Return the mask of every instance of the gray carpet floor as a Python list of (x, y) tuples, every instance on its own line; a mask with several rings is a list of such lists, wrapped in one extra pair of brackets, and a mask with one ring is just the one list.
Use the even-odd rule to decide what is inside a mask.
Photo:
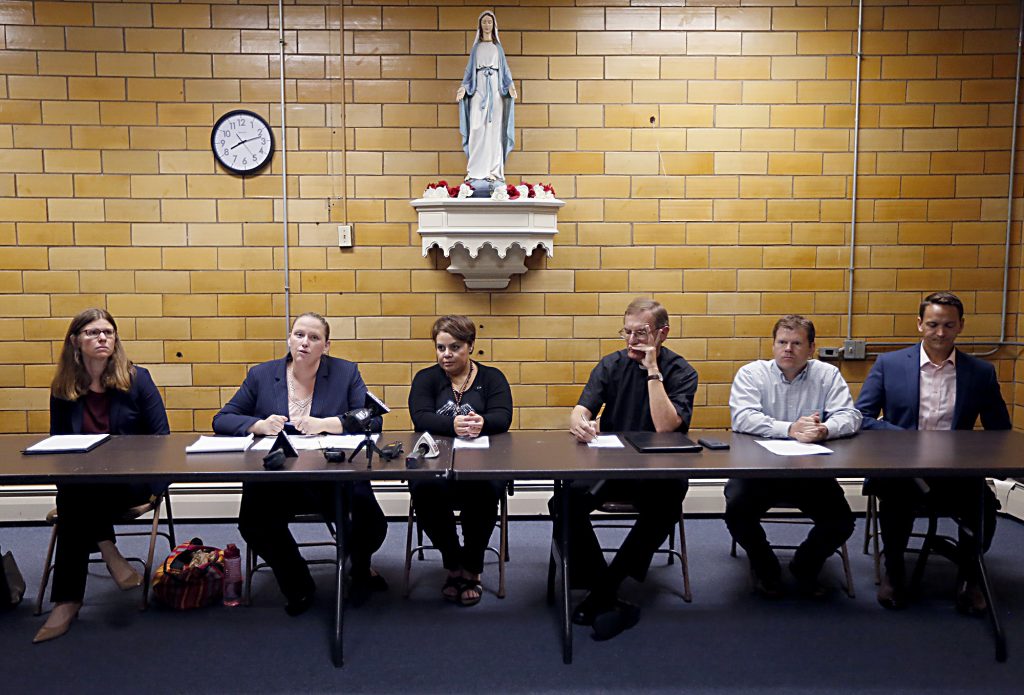
[[(995, 663), (988, 622), (955, 614), (952, 602), (953, 567), (940, 558), (930, 562), (922, 597), (911, 609), (893, 614), (876, 605), (871, 558), (860, 553), (861, 519), (850, 546), (857, 597), (851, 600), (838, 588), (841, 576), (839, 559), (830, 560), (824, 578), (838, 589), (821, 601), (790, 599), (770, 603), (751, 595), (745, 557), (730, 558), (728, 533), (719, 519), (690, 519), (687, 524), (694, 601), (682, 602), (679, 569), (657, 558), (646, 583), (627, 582), (623, 593), (643, 607), (640, 625), (607, 643), (591, 641), (588, 628), (575, 627), (575, 662), (562, 665), (557, 617), (544, 598), (550, 523), (541, 521), (513, 521), (507, 599), (496, 599), (497, 567), (485, 569), (485, 599), (473, 609), (443, 603), (439, 593), (444, 574), (436, 554), (414, 564), (412, 597), (403, 599), (400, 591), (405, 530), (403, 523), (390, 523), (388, 540), (374, 561), (393, 589), (346, 613), (344, 669), (333, 669), (329, 656), (331, 569), (323, 566), (313, 569), (320, 588), (318, 603), (304, 616), (288, 618), (271, 573), (257, 575), (253, 607), (229, 608), (219, 605), (183, 614), (155, 607), (143, 613), (136, 610), (137, 592), (119, 592), (100, 565), (91, 570), (85, 607), (69, 634), (49, 644), (29, 643), (44, 618), (31, 615), (49, 529), (38, 527), (0, 528), (2, 549), (13, 549), (30, 587), (26, 601), (12, 613), (0, 614), (0, 693), (218, 692), (475, 693), (677, 692), (700, 693), (1024, 693), (1024, 524), (1002, 518), (988, 562), (1009, 638), (1010, 662)], [(198, 536), (214, 546), (239, 541), (233, 524), (182, 525), (178, 537)], [(772, 538), (784, 541), (805, 530), (772, 528)], [(299, 537), (317, 536), (321, 530), (309, 525), (296, 529)], [(126, 539), (122, 548), (140, 553), (142, 541)]]

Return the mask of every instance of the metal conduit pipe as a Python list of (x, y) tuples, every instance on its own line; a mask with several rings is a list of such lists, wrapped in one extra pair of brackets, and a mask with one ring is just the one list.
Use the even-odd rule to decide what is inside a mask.
[(858, 7), (856, 62), (854, 123), (853, 132), (853, 150), (850, 233), (848, 276), (847, 340), (853, 338), (852, 326), (854, 286), (856, 229), (857, 219), (858, 184), (860, 108), (861, 96), (861, 74), (862, 60), (863, 0), (858, 0)]
[(290, 273), (289, 250), (288, 215), (287, 153), (285, 66), (285, 57), (284, 50), (285, 44), (284, 31), (283, 0), (278, 0), (279, 22), (279, 66), (281, 127), (280, 148), (282, 169), (282, 209), (283, 233), (284, 298), (286, 325), (285, 331), (286, 335), (291, 329), (290, 314)]
[[(1024, 46), (1024, 0), (1019, 3), (1018, 31), (1011, 134), (1004, 255), (1002, 300), (999, 337), (997, 341), (979, 341), (959, 342), (959, 346), (995, 346), (988, 350), (974, 355), (981, 357), (990, 356), (1003, 347), (1024, 347), (1024, 342), (1007, 340), (1006, 322), (1008, 313), (1010, 258), (1015, 175), (1015, 167), (1017, 156), (1017, 135), (1020, 100), (1020, 88), (1022, 61), (1022, 50)], [(856, 211), (859, 149), (858, 145), (862, 49), (861, 41), (863, 22), (862, 16), (863, 0), (859, 0), (858, 15), (858, 34), (854, 137), (850, 256), (848, 269), (849, 277), (847, 326), (847, 339), (852, 337), (853, 279), (855, 270), (854, 255), (856, 232)], [(873, 347), (903, 347), (916, 344), (916, 341), (873, 341), (867, 344)], [(877, 356), (878, 353), (869, 352), (867, 356)], [(1024, 247), (1024, 235), (1022, 235), (1022, 247)]]

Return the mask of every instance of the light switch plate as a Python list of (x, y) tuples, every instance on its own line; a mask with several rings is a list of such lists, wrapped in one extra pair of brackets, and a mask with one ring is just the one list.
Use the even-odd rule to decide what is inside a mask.
[(353, 246), (352, 237), (352, 225), (338, 225), (338, 243), (339, 247), (346, 248)]

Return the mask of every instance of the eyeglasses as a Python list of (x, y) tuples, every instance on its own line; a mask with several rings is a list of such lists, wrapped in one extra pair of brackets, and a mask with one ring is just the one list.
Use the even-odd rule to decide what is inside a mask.
[(98, 338), (102, 335), (109, 338), (113, 338), (116, 334), (116, 332), (113, 328), (107, 329), (90, 328), (81, 331), (81, 334), (86, 337), (92, 339)]
[(639, 341), (645, 341), (654, 333), (659, 329), (653, 329), (649, 326), (645, 325), (635, 330), (630, 330), (624, 327), (617, 333), (621, 338), (627, 341), (635, 337)]

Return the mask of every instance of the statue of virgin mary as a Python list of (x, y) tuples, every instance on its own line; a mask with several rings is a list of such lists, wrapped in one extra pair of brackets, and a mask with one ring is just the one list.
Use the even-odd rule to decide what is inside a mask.
[(466, 181), (475, 188), (483, 188), (488, 192), (498, 182), (504, 182), (504, 161), (514, 145), (514, 100), (517, 94), (499, 37), (496, 15), (490, 10), (480, 13), (475, 39), (469, 57), (463, 80), (456, 96), (459, 106), (460, 128), (463, 148), (468, 158)]

